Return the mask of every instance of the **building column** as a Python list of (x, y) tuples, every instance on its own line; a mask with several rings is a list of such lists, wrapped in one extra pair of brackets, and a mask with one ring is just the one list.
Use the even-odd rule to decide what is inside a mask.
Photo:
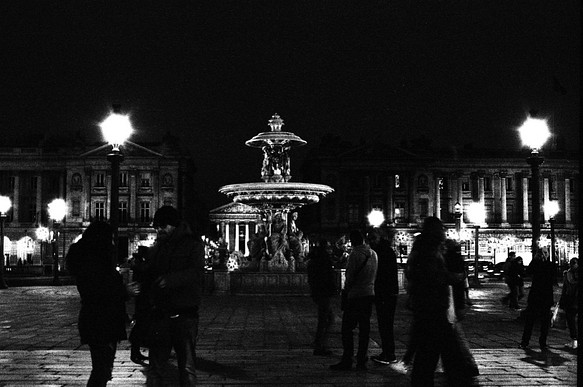
[(564, 185), (564, 208), (565, 220), (565, 224), (571, 224), (572, 221), (571, 216), (571, 204), (570, 195), (571, 187), (570, 189), (571, 181), (569, 178), (565, 178)]
[(500, 190), (501, 210), (500, 208), (501, 214), (501, 225), (504, 227), (508, 227), (510, 226), (507, 219), (507, 197), (506, 176), (507, 176), (506, 172), (500, 172), (499, 177), (500, 175)]
[(529, 221), (529, 203), (528, 199), (529, 195), (528, 190), (528, 178), (523, 175), (522, 180), (522, 197), (523, 217), (523, 221), (524, 225), (526, 225), (530, 224)]
[(13, 225), (16, 226), (19, 222), (19, 196), (20, 188), (19, 177), (19, 172), (16, 172), (14, 179), (13, 201), (12, 206), (13, 221)]
[(438, 177), (435, 180), (435, 189), (434, 210), (434, 216), (440, 219), (441, 219), (441, 196), (440, 183), (442, 178)]
[(230, 230), (229, 223), (226, 223), (225, 225), (224, 232), (225, 230), (224, 236), (224, 240), (227, 246), (227, 249), (230, 250), (230, 236), (229, 234)]
[(235, 225), (235, 230), (234, 247), (234, 251), (239, 252), (240, 250), (240, 240), (239, 236), (240, 232), (240, 226), (238, 222), (236, 222)]
[(249, 256), (250, 254), (248, 243), (250, 239), (250, 229), (249, 224), (247, 221), (245, 224), (245, 241), (244, 254), (245, 256)]
[(138, 172), (136, 169), (128, 171), (129, 179), (129, 204), (128, 202), (129, 217), (132, 222), (136, 223), (137, 221), (138, 206), (137, 199), (137, 192), (138, 188), (137, 183), (137, 176)]
[(549, 202), (550, 198), (550, 192), (549, 187), (550, 181), (549, 177), (543, 177), (543, 188), (542, 201), (543, 221), (546, 223), (548, 220), (548, 215), (545, 211), (545, 204)]
[(481, 205), (485, 207), (485, 191), (484, 178), (484, 174), (479, 172), (478, 177), (478, 200)]
[(36, 215), (35, 213), (36, 218), (36, 222), (39, 226), (41, 224), (42, 204), (42, 177), (43, 176), (39, 175), (35, 177), (37, 181), (36, 194)]

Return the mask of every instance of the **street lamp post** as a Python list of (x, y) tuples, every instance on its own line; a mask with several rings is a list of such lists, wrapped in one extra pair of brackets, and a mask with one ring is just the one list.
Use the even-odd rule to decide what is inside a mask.
[[(60, 285), (59, 274), (59, 265), (58, 242), (58, 230), (60, 226), (60, 222), (62, 222), (66, 215), (67, 211), (67, 205), (64, 199), (55, 199), (50, 203), (48, 205), (48, 209), (49, 217), (53, 223), (53, 236), (52, 240), (53, 260), (53, 280), (52, 284), (56, 286)], [(63, 255), (65, 253), (63, 250)]]
[(462, 207), (462, 205), (458, 202), (456, 202), (454, 206), (455, 226), (456, 231), (458, 235), (458, 237), (460, 236), (461, 228)]
[(474, 274), (472, 284), (475, 288), (481, 286), (479, 279), (479, 234), (480, 224), (485, 223), (485, 210), (483, 204), (479, 202), (474, 202), (469, 205), (468, 210), (468, 217), (470, 221), (474, 224), (475, 232), (475, 246), (474, 269)]
[(538, 242), (540, 238), (540, 166), (545, 159), (540, 155), (539, 151), (548, 139), (550, 135), (549, 129), (546, 120), (530, 117), (528, 117), (519, 129), (521, 140), (523, 144), (531, 149), (530, 155), (526, 160), (531, 167), (532, 181), (531, 187), (532, 191), (532, 243), (531, 252), (533, 257), (538, 249)]
[(10, 198), (5, 196), (0, 196), (0, 252), (1, 256), (0, 263), (0, 289), (7, 289), (8, 287), (5, 281), (4, 276), (5, 257), (4, 252), (4, 225), (8, 210), (9, 210), (12, 204)]
[(559, 206), (557, 201), (549, 201), (544, 204), (544, 208), (545, 216), (548, 216), (550, 225), (551, 237), (551, 261), (554, 265), (557, 263), (555, 248), (555, 225), (556, 221), (555, 217), (559, 211)]
[(107, 159), (111, 164), (111, 190), (110, 213), (109, 220), (113, 230), (114, 254), (114, 258), (117, 263), (118, 255), (118, 243), (119, 211), (119, 184), (120, 164), (124, 158), (121, 148), (133, 131), (128, 115), (121, 115), (120, 105), (113, 105), (113, 111), (100, 125), (104, 139), (112, 146), (111, 152), (107, 155)]

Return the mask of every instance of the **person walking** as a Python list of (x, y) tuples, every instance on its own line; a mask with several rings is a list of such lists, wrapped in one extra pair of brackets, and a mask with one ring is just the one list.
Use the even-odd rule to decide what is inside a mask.
[(381, 353), (377, 355), (371, 356), (371, 360), (383, 364), (396, 363), (394, 331), (394, 321), (398, 295), (399, 291), (397, 257), (388, 238), (385, 230), (374, 228), (368, 235), (370, 246), (376, 253), (378, 258), (378, 265), (374, 288), (375, 296), (374, 304), (375, 303), (379, 334), (381, 339)]
[(312, 298), (317, 306), (318, 316), (317, 326), (314, 343), (314, 349), (313, 354), (317, 356), (328, 356), (332, 354), (328, 347), (329, 331), (334, 319), (334, 314), (332, 308), (332, 300), (338, 293), (335, 273), (332, 264), (332, 255), (333, 251), (331, 243), (325, 239), (321, 239), (316, 248), (310, 253), (307, 266), (308, 280)]
[(451, 285), (463, 281), (463, 273), (452, 273), (447, 270), (443, 255), (445, 236), (445, 229), (441, 221), (435, 217), (427, 217), (424, 222), (421, 234), (416, 238), (411, 253), (408, 258), (408, 276), (410, 283), (411, 304), (413, 311), (412, 341), (415, 347), (415, 352), (411, 377), (412, 386), (425, 387), (430, 387), (434, 385), (434, 374), (439, 358), (441, 357), (447, 379), (452, 386), (467, 386), (471, 385), (472, 370), (465, 368), (462, 353), (460, 349), (456, 332), (456, 322)]
[(347, 264), (345, 286), (343, 291), (346, 295), (346, 304), (343, 311), (341, 332), (343, 349), (342, 359), (339, 363), (329, 366), (333, 370), (351, 370), (354, 352), (353, 331), (358, 325), (359, 331), (359, 340), (356, 358), (356, 369), (362, 371), (366, 370), (370, 329), (370, 319), (372, 312), (372, 305), (374, 301), (374, 289), (378, 260), (377, 255), (369, 246), (364, 243), (364, 236), (360, 230), (354, 230), (350, 232), (349, 238), (352, 246), (352, 250), (349, 255)]
[(508, 299), (509, 307), (516, 310), (520, 309), (519, 302), (524, 296), (524, 271), (525, 271), (522, 257), (518, 256), (510, 262), (507, 279), (507, 283), (510, 289), (510, 294)]
[(113, 230), (109, 224), (101, 221), (90, 223), (79, 241), (70, 247), (66, 257), (66, 266), (68, 270), (75, 278), (77, 288), (81, 298), (81, 307), (78, 320), (78, 328), (82, 344), (88, 344), (90, 349), (92, 368), (87, 386), (106, 386), (107, 382), (111, 379), (114, 361), (118, 342), (126, 339), (126, 314), (125, 303), (128, 297), (139, 294), (139, 286), (133, 282), (124, 287), (122, 275), (117, 271), (113, 253)]
[(578, 347), (578, 332), (577, 325), (578, 303), (578, 258), (572, 258), (569, 263), (570, 268), (563, 273), (563, 284), (561, 297), (559, 303), (559, 307), (565, 311), (568, 329), (570, 334), (571, 342), (564, 345), (576, 350)]
[(549, 261), (546, 253), (540, 248), (535, 254), (532, 261), (529, 266), (532, 277), (532, 281), (531, 286), (527, 300), (527, 306), (524, 312), (525, 323), (521, 341), (519, 347), (527, 350), (531, 336), (534, 324), (536, 320), (540, 320), (540, 327), (539, 344), (541, 351), (548, 351), (547, 340), (550, 326), (551, 314), (551, 308), (554, 304), (553, 295), (554, 273), (554, 265)]
[(204, 270), (204, 247), (194, 235), (188, 224), (180, 219), (178, 211), (170, 206), (163, 206), (155, 213), (153, 225), (159, 235), (156, 242), (151, 248), (148, 256), (146, 273), (149, 285), (150, 302), (152, 306), (151, 328), (149, 338), (149, 350), (150, 370), (147, 384), (155, 386), (162, 385), (166, 366), (172, 349), (174, 349), (177, 358), (180, 386), (196, 385), (195, 352), (199, 319), (199, 309), (202, 294)]
[(510, 279), (509, 275), (512, 262), (513, 262), (516, 257), (516, 253), (513, 251), (509, 252), (506, 260), (502, 268), (504, 281), (508, 288), (508, 293), (503, 297), (500, 300), (502, 304), (508, 306), (512, 295), (512, 287), (510, 283)]

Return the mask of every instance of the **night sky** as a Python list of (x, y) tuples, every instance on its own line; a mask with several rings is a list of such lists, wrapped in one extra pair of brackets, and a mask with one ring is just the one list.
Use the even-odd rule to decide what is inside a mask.
[(99, 122), (108, 114), (112, 103), (120, 103), (135, 127), (134, 142), (159, 140), (166, 131), (179, 136), (192, 152), (197, 166), (202, 195), (210, 208), (229, 202), (216, 189), (226, 184), (260, 180), (261, 152), (243, 143), (268, 128), (267, 121), (275, 112), (282, 116), (286, 129), (308, 141), (308, 146), (291, 151), (292, 171), (297, 176), (301, 160), (310, 146), (316, 146), (325, 133), (337, 133), (347, 140), (396, 143), (424, 134), (437, 146), (461, 146), (470, 143), (480, 146), (520, 149), (516, 129), (532, 109), (548, 119), (552, 132), (572, 149), (579, 149), (580, 49), (580, 1), (400, 1), (368, 1), (208, 2), (213, 6), (180, 5), (176, 2), (116, 2), (50, 1), (10, 2), (0, 8), (0, 38), (3, 59), (0, 68), (0, 125), (5, 141), (35, 139), (45, 132), (58, 133), (79, 132), (89, 140), (100, 140)]

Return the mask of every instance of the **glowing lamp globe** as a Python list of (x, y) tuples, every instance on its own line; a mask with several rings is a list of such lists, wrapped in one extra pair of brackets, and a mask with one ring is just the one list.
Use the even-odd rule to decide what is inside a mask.
[(12, 204), (10, 198), (6, 196), (0, 196), (0, 214), (6, 214), (10, 208)]
[(550, 218), (554, 218), (555, 216), (559, 211), (560, 210), (559, 205), (557, 201), (547, 201), (544, 206), (544, 211), (546, 215)]
[(477, 225), (485, 223), (485, 221), (486, 215), (484, 206), (480, 203), (478, 202), (474, 202), (469, 204), (467, 212), (468, 218), (469, 219), (471, 223), (477, 224)]
[(58, 222), (62, 221), (65, 216), (67, 212), (67, 205), (64, 199), (56, 199), (49, 203), (48, 206), (49, 217), (55, 221)]
[(36, 235), (37, 239), (42, 241), (46, 241), (48, 240), (50, 235), (49, 230), (47, 227), (38, 227), (36, 230)]
[(382, 211), (377, 209), (373, 209), (368, 215), (368, 220), (369, 224), (373, 227), (380, 227), (385, 220), (385, 219), (384, 215)]
[(518, 129), (523, 145), (529, 147), (532, 151), (536, 153), (543, 146), (550, 136), (550, 133), (546, 119), (540, 119), (529, 117), (525, 121), (519, 129)]
[(111, 113), (100, 125), (104, 139), (110, 144), (111, 144), (114, 150), (119, 150), (120, 146), (129, 138), (133, 131), (133, 129), (128, 115), (123, 115), (116, 113)]

